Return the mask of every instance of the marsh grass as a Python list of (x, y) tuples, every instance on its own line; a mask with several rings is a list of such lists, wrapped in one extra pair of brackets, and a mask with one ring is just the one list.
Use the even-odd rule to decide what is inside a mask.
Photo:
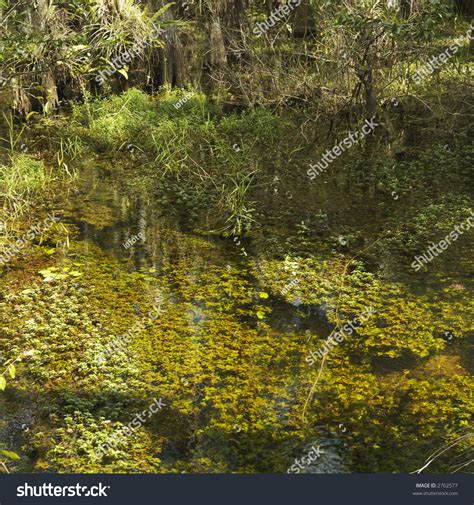
[(10, 112), (9, 116), (8, 114), (2, 113), (7, 129), (7, 138), (0, 137), (0, 139), (8, 145), (7, 150), (9, 151), (10, 155), (14, 155), (16, 151), (16, 148), (20, 141), (26, 128), (25, 124), (21, 125), (18, 132), (13, 118), (13, 116)]
[(60, 138), (59, 149), (56, 154), (56, 157), (59, 176), (62, 180), (72, 180), (78, 177), (77, 171), (71, 167), (70, 162), (74, 161), (82, 151), (82, 143), (77, 136)]
[(0, 165), (0, 233), (4, 241), (12, 240), (25, 214), (29, 212), (40, 198), (45, 199), (45, 193), (50, 191), (54, 179), (41, 160), (36, 160), (25, 154), (21, 154), (12, 158), (10, 163), (4, 165)]
[[(103, 153), (121, 158), (129, 151), (131, 158), (127, 170), (133, 171), (133, 166), (144, 167), (149, 175), (149, 190), (158, 199), (163, 198), (158, 192), (175, 192), (177, 187), (178, 195), (168, 195), (167, 200), (172, 201), (181, 195), (190, 216), (198, 208), (211, 217), (206, 231), (225, 235), (246, 234), (254, 223), (252, 197), (254, 178), (258, 173), (260, 182), (265, 178), (265, 165), (271, 167), (275, 160), (273, 153), (287, 142), (291, 143), (289, 132), (290, 122), (266, 110), (249, 110), (223, 117), (219, 108), (199, 92), (188, 89), (174, 89), (164, 86), (156, 96), (149, 96), (137, 89), (131, 89), (121, 95), (100, 99), (88, 99), (86, 103), (73, 106), (72, 122), (67, 132), (79, 140), (84, 146), (91, 147), (99, 155)], [(175, 106), (185, 97), (186, 101), (177, 110)]]
[(28, 142), (28, 137), (30, 130), (30, 123), (33, 113), (26, 117), (26, 123), (16, 123), (12, 114), (3, 113), (6, 129), (5, 137), (0, 137), (4, 144), (3, 148), (9, 153), (0, 164), (0, 207), (2, 211), (0, 218), (0, 230), (4, 236), (8, 234), (17, 227), (19, 220), (42, 196), (44, 200), (45, 192), (51, 191), (51, 185), (58, 180), (64, 181), (73, 179), (76, 175), (66, 162), (76, 157), (82, 147), (78, 136), (60, 140), (57, 156), (57, 170), (48, 169), (43, 161), (23, 152), (22, 142)]
[(22, 205), (27, 205), (34, 196), (38, 196), (54, 179), (41, 160), (37, 160), (25, 154), (20, 154), (12, 159), (12, 163), (1, 166), (0, 181), (0, 197), (2, 200), (4, 208), (15, 208)]
[(220, 231), (225, 235), (241, 235), (249, 231), (254, 220), (253, 215), (254, 210), (253, 203), (246, 195), (250, 188), (256, 172), (252, 172), (248, 174), (244, 173), (237, 173), (231, 180), (233, 188), (223, 192), (224, 207), (228, 210), (229, 216), (226, 221), (226, 226)]

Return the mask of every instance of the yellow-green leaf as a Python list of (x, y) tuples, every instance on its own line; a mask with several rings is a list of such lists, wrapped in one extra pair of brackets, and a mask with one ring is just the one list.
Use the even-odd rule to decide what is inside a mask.
[(123, 68), (122, 68), (118, 70), (119, 73), (124, 76), (127, 81), (128, 79), (128, 75), (127, 71)]
[(3, 450), (1, 450), (0, 453), (12, 460), (19, 460), (20, 458), (17, 454), (11, 451)]

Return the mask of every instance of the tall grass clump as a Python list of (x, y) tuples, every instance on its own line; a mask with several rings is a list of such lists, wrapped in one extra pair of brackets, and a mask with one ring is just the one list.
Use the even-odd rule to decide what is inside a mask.
[(17, 215), (30, 206), (35, 199), (53, 182), (53, 178), (50, 172), (46, 168), (43, 161), (34, 159), (26, 154), (21, 154), (12, 158), (10, 164), (0, 166), (0, 200), (4, 210)]
[[(72, 129), (98, 151), (117, 151), (131, 144), (145, 152), (155, 151), (155, 143), (153, 136), (157, 137), (157, 129), (164, 130), (165, 137), (169, 121), (177, 122), (175, 130), (187, 130), (190, 123), (194, 123), (199, 116), (200, 123), (207, 114), (204, 96), (200, 94), (181, 90), (172, 91), (165, 87), (157, 100), (137, 89), (132, 88), (121, 95), (108, 97), (104, 99), (88, 100), (83, 104), (74, 106), (72, 116)], [(189, 97), (187, 102), (177, 109), (173, 106), (186, 97)]]
[(211, 218), (205, 220), (210, 231), (227, 235), (248, 232), (253, 222), (254, 205), (252, 201), (254, 181), (263, 176), (267, 167), (270, 174), (281, 150), (294, 145), (290, 132), (294, 132), (289, 121), (265, 110), (250, 110), (225, 116), (201, 93), (192, 90), (163, 87), (158, 95), (152, 97), (136, 89), (131, 89), (121, 95), (97, 100), (88, 99), (84, 104), (74, 106), (70, 133), (78, 136), (82, 142), (98, 152), (117, 153), (133, 152), (131, 161), (126, 164), (126, 171), (139, 167), (140, 174), (148, 177), (151, 191), (158, 200), (162, 199), (160, 193), (178, 191), (164, 200), (171, 201), (183, 197), (180, 205), (185, 206), (191, 215), (202, 213)]

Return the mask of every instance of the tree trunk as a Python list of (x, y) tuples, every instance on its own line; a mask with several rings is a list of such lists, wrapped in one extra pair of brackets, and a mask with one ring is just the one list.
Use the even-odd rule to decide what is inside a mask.
[(42, 75), (41, 82), (44, 95), (44, 103), (43, 107), (46, 113), (47, 112), (58, 108), (59, 104), (58, 90), (55, 78), (51, 70), (48, 70)]
[(221, 25), (219, 18), (215, 17), (215, 18), (211, 20), (209, 28), (209, 43), (210, 47), (208, 55), (208, 62), (209, 66), (216, 68), (220, 68), (226, 64), (227, 60), (226, 51), (224, 38)]
[(413, 0), (400, 0), (399, 8), (399, 12), (400, 12), (402, 18), (406, 19), (412, 14), (413, 6)]
[[(159, 85), (169, 84), (175, 86), (183, 86), (186, 81), (184, 61), (184, 51), (177, 28), (172, 26), (167, 26), (164, 36), (164, 47), (157, 50), (158, 61), (155, 66), (155, 70), (154, 81)], [(173, 21), (174, 17), (173, 6), (165, 12), (161, 18), (164, 21)], [(158, 8), (169, 2), (164, 2), (160, 1)]]
[(13, 91), (13, 99), (12, 106), (13, 110), (18, 112), (20, 115), (25, 116), (33, 110), (32, 102), (30, 98), (24, 89), (22, 83), (22, 77), (16, 78), (11, 78), (11, 84)]
[(367, 72), (367, 77), (365, 83), (365, 95), (366, 111), (367, 119), (370, 119), (376, 116), (377, 112), (377, 105), (376, 94), (374, 85), (373, 80), (373, 70), (370, 68)]
[[(43, 109), (48, 112), (57, 108), (59, 104), (58, 91), (55, 77), (51, 68), (49, 68), (40, 76), (41, 88), (44, 100), (43, 105)], [(49, 5), (49, 0), (37, 0), (36, 4), (36, 8), (33, 15), (34, 19), (34, 26), (38, 26), (43, 33), (47, 29), (46, 24), (46, 16)]]
[(265, 6), (266, 8), (266, 12), (268, 16), (270, 15), (273, 9), (273, 1), (271, 0), (266, 0)]
[[(366, 60), (367, 70), (364, 82), (365, 92), (365, 98), (366, 118), (369, 122), (377, 117), (377, 99), (376, 90), (374, 82), (374, 63), (373, 58), (369, 55)], [(375, 142), (376, 136), (374, 131), (371, 131), (366, 137), (365, 147), (366, 145), (366, 155), (370, 157), (372, 153)]]
[(455, 0), (455, 4), (456, 10), (462, 14), (470, 16), (474, 16), (474, 0)]
[(315, 35), (316, 33), (316, 26), (311, 5), (310, 5), (308, 0), (303, 0), (299, 6), (295, 10), (291, 17), (293, 21), (293, 35), (298, 38), (303, 38)]
[(230, 6), (226, 9), (229, 14), (229, 26), (236, 29), (241, 27), (242, 23), (243, 16), (245, 12), (246, 4), (246, 0), (234, 0)]

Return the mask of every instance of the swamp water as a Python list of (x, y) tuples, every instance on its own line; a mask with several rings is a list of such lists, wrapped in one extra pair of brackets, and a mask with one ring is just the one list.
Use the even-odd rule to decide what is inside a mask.
[[(1, 346), (5, 360), (28, 352), (0, 402), (0, 437), (5, 446), (22, 456), (17, 468), (22, 471), (97, 472), (284, 472), (313, 445), (322, 447), (323, 456), (301, 468), (301, 472), (415, 471), (434, 450), (468, 430), (473, 388), (466, 371), (471, 367), (472, 307), (470, 300), (474, 268), (469, 240), (462, 241), (430, 265), (430, 272), (418, 277), (399, 265), (396, 255), (361, 254), (362, 260), (346, 269), (351, 243), (361, 239), (336, 234), (331, 248), (321, 238), (325, 228), (342, 221), (366, 237), (360, 252), (376, 233), (377, 222), (391, 211), (403, 220), (404, 207), (392, 200), (385, 208), (372, 198), (358, 197), (330, 182), (317, 197), (307, 194), (304, 180), (278, 182), (262, 188), (255, 219), (259, 224), (250, 238), (225, 238), (196, 232), (189, 224), (186, 210), (170, 196), (164, 204), (136, 194), (102, 166), (92, 162), (83, 168), (76, 190), (71, 192), (66, 203), (51, 204), (68, 231), (60, 246), (48, 238), (1, 278)], [(320, 374), (320, 362), (310, 368), (305, 357), (321, 346), (339, 319), (359, 314), (366, 304), (376, 307), (374, 319), (331, 351)], [(125, 434), (123, 428), (158, 398), (165, 406)], [(440, 460), (440, 469), (464, 461), (468, 446)], [(105, 455), (98, 447), (113, 440)], [(311, 226), (324, 230), (315, 239)], [(158, 305), (158, 317), (150, 317), (150, 311)]]

